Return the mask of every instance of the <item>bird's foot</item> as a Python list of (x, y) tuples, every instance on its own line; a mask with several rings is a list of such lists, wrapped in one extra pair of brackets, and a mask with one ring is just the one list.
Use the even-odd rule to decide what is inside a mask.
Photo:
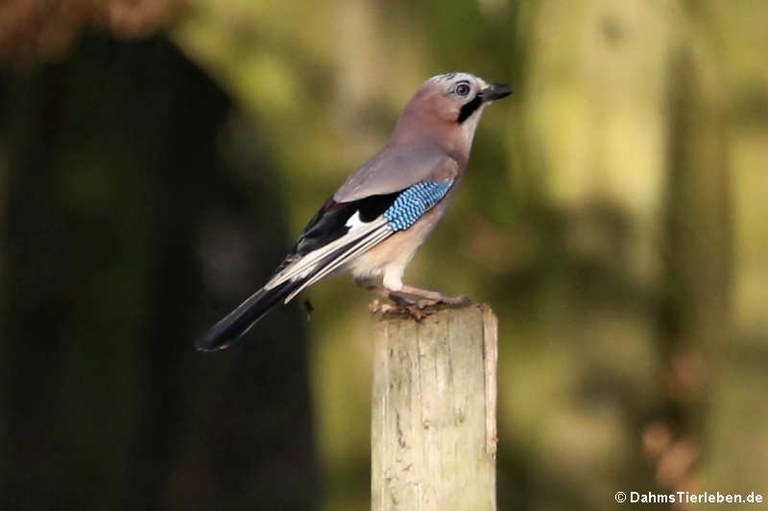
[(451, 307), (459, 307), (467, 305), (472, 302), (468, 296), (459, 296), (455, 297), (443, 296), (439, 298), (428, 298), (420, 299), (415, 301), (410, 298), (390, 291), (387, 297), (392, 303), (382, 303), (379, 299), (375, 299), (369, 306), (369, 310), (373, 313), (380, 313), (384, 315), (409, 316), (418, 321), (428, 316), (433, 314), (442, 308)]
[(382, 303), (378, 298), (370, 302), (368, 306), (369, 311), (373, 314), (381, 313), (385, 315), (390, 313), (397, 308), (396, 306), (388, 303)]
[(429, 314), (425, 309), (428, 305), (410, 299), (390, 291), (386, 294), (386, 298), (393, 303), (382, 303), (379, 299), (375, 299), (369, 306), (369, 310), (373, 313), (380, 313), (384, 315), (407, 315), (419, 320)]
[(416, 297), (421, 299), (416, 303), (421, 304), (422, 308), (431, 307), (438, 305), (444, 305), (452, 307), (464, 306), (471, 303), (471, 299), (467, 296), (462, 295), (453, 297), (445, 295), (436, 291), (427, 290), (411, 286), (405, 285), (398, 291), (405, 295)]
[(393, 303), (383, 303), (378, 299), (373, 300), (369, 305), (369, 309), (371, 313), (379, 313), (385, 316), (409, 316), (419, 321), (425, 317), (437, 311), (426, 304), (409, 300), (399, 296), (397, 299), (392, 300)]
[(369, 306), (369, 310), (373, 313), (381, 313), (385, 315), (407, 315), (419, 320), (434, 313), (442, 307), (461, 307), (471, 303), (471, 299), (467, 296), (447, 296), (435, 291), (426, 290), (410, 286), (404, 286), (396, 292), (374, 284), (367, 280), (360, 280), (357, 284), (387, 300), (393, 303), (382, 303), (379, 299), (375, 299)]

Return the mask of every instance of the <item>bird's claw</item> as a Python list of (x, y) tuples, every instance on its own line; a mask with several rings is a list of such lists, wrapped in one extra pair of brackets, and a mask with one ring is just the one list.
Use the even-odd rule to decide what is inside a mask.
[(427, 308), (423, 307), (418, 303), (414, 304), (414, 305), (406, 307), (405, 310), (411, 317), (417, 321), (421, 320), (425, 317), (435, 312)]
[(383, 303), (378, 299), (374, 299), (368, 306), (370, 312), (374, 314), (379, 313), (384, 314), (384, 315), (396, 312), (399, 308), (398, 306), (387, 303)]
[(380, 313), (383, 315), (404, 316), (408, 316), (412, 317), (418, 321), (422, 319), (433, 312), (426, 309), (426, 305), (422, 303), (413, 301), (403, 297), (394, 295), (390, 298), (393, 303), (383, 303), (378, 299), (373, 300), (368, 307), (370, 312), (375, 314)]

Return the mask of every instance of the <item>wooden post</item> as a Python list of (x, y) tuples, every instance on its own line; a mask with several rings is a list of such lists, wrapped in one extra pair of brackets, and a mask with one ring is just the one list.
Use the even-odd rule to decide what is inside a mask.
[(372, 413), (372, 511), (443, 511), (447, 510), (496, 511), (495, 457), (497, 440), (496, 415), (497, 318), (487, 305), (472, 305), (464, 308), (442, 310), (418, 322), (410, 318), (384, 318), (378, 323), (375, 344)]

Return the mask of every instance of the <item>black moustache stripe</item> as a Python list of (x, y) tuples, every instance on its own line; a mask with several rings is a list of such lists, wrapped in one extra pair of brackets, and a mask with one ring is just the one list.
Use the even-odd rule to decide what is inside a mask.
[(457, 122), (460, 124), (464, 122), (468, 118), (482, 105), (483, 101), (480, 95), (476, 95), (473, 99), (461, 107), (458, 117)]

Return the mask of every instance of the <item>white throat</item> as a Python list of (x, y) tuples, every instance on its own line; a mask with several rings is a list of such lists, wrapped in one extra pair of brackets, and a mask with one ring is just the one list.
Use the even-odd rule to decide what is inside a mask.
[(469, 117), (461, 124), (463, 135), (468, 148), (471, 147), (476, 129), (483, 112), (487, 104), (483, 104)]

